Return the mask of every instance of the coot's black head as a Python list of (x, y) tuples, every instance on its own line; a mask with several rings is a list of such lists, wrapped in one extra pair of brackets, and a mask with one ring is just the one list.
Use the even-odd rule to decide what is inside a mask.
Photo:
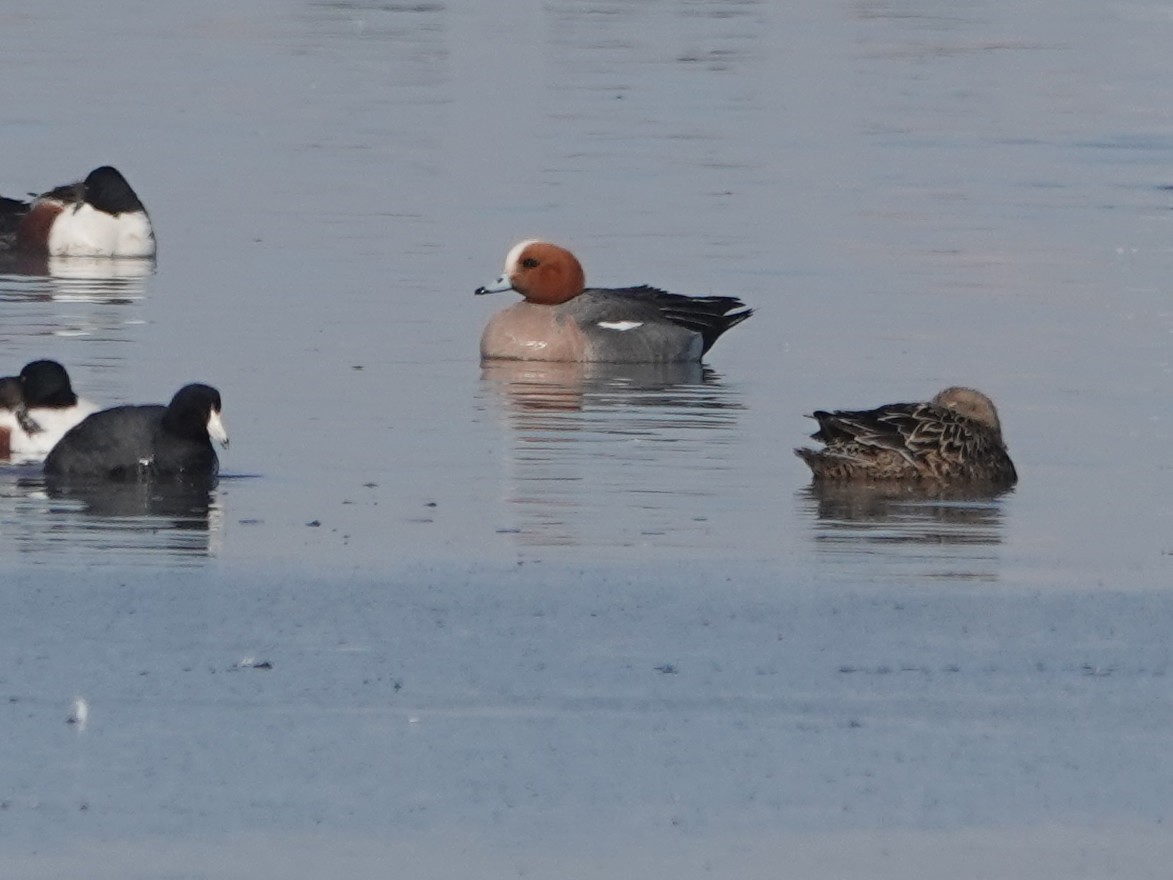
[(228, 436), (221, 420), (221, 396), (217, 389), (207, 385), (195, 383), (184, 386), (173, 397), (163, 418), (163, 426), (168, 432), (191, 440), (202, 441), (213, 438), (224, 447), (228, 447)]
[(94, 208), (107, 213), (116, 215), (122, 213), (146, 210), (134, 191), (120, 172), (111, 166), (102, 166), (89, 173), (84, 182), (85, 198)]
[(72, 388), (68, 374), (61, 364), (52, 360), (39, 360), (28, 363), (21, 371), (20, 378), (24, 403), (29, 408), (45, 407), (60, 408), (70, 407), (77, 404), (77, 397)]

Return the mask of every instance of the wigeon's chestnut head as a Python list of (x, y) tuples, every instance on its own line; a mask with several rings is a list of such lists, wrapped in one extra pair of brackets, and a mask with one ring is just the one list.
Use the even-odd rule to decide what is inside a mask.
[(56, 256), (120, 257), (153, 257), (157, 250), (152, 224), (144, 206), (123, 175), (112, 166), (103, 166), (93, 170), (84, 180), (56, 187), (29, 201), (0, 197), (0, 252)]
[(996, 408), (988, 396), (971, 388), (955, 386), (942, 390), (929, 402), (888, 404), (868, 411), (817, 411), (812, 414), (820, 429), (810, 436), (824, 444), (824, 449), (798, 448), (794, 452), (810, 466), (816, 482), (873, 483), (905, 483), (937, 488), (960, 485), (1007, 488), (1017, 483), (1017, 473), (1006, 449)]
[(521, 294), (524, 300), (492, 316), (481, 338), (481, 354), (484, 359), (626, 363), (663, 363), (699, 361), (721, 334), (753, 314), (739, 298), (722, 296), (689, 297), (646, 286), (618, 288), (587, 288), (582, 264), (569, 250), (542, 240), (525, 240), (512, 247), (506, 258), (504, 272), (496, 281), (475, 291), (478, 295), (512, 290)]
[(78, 397), (72, 387), (67, 371), (60, 363), (50, 360), (39, 360), (28, 363), (21, 371), (19, 376), (0, 379), (0, 432), (7, 434), (7, 451), (2, 455), (24, 463), (41, 461), (68, 430), (98, 409), (95, 405)]
[(504, 272), (492, 285), (478, 288), (477, 295), (512, 290), (521, 294), (526, 301), (548, 305), (557, 305), (566, 302), (583, 293), (585, 288), (585, 274), (579, 261), (571, 252), (559, 246), (539, 240), (526, 240), (515, 245), (507, 255)]

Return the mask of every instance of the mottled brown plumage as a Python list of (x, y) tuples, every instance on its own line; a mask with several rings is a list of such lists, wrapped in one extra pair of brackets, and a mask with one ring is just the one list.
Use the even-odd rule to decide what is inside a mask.
[(906, 482), (937, 486), (960, 483), (1011, 486), (1017, 481), (1017, 475), (1002, 438), (1000, 425), (994, 403), (985, 395), (971, 388), (951, 387), (940, 392), (930, 402), (890, 404), (866, 411), (817, 411), (810, 416), (819, 422), (819, 430), (810, 436), (826, 446), (821, 450), (802, 448), (794, 450), (810, 467), (817, 481), (865, 482)]

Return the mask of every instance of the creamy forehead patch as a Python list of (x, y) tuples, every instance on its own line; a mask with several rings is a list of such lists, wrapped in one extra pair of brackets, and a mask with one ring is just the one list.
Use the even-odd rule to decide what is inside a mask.
[(515, 266), (525, 248), (533, 244), (539, 243), (539, 239), (527, 239), (517, 243), (507, 254), (505, 262), (505, 271), (507, 275), (513, 266)]

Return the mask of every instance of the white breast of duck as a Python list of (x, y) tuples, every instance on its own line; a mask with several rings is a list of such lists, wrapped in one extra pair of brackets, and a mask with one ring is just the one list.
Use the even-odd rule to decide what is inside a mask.
[(78, 399), (75, 405), (67, 407), (35, 407), (28, 410), (24, 425), (9, 410), (0, 411), (0, 425), (10, 429), (10, 458), (17, 463), (28, 463), (42, 460), (68, 431), (98, 409), (96, 405), (86, 399)]
[(86, 201), (66, 206), (55, 219), (49, 231), (47, 249), (50, 256), (90, 256), (145, 257), (154, 256), (156, 248), (154, 234), (149, 218), (143, 210), (111, 214), (97, 209)]

